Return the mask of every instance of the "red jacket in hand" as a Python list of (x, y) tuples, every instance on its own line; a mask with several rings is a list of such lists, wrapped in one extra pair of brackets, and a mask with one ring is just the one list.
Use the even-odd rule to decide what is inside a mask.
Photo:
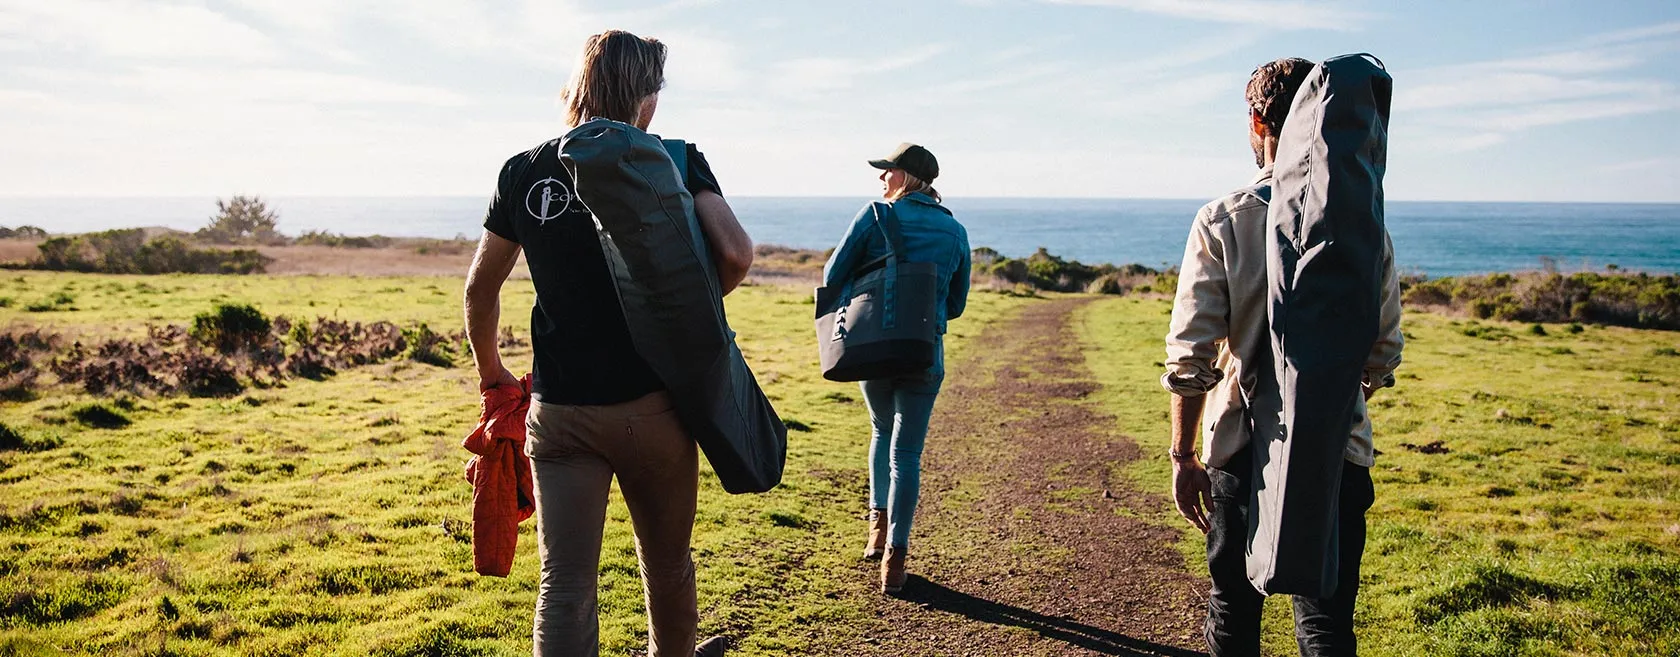
[(526, 437), (525, 419), (530, 405), (530, 375), (526, 374), (519, 386), (503, 385), (482, 392), (482, 414), (477, 426), (463, 442), (463, 447), (476, 455), (467, 464), (466, 477), (473, 487), (473, 546), (475, 571), (482, 575), (507, 577), (514, 559), (519, 523), (533, 515), (535, 509), (531, 465), (523, 450)]

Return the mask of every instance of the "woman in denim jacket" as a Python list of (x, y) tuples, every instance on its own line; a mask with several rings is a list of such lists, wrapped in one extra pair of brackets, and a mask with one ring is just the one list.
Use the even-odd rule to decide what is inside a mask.
[[(865, 558), (882, 559), (881, 586), (884, 593), (897, 593), (906, 581), (905, 563), (910, 529), (919, 494), (920, 459), (934, 403), (944, 378), (942, 337), (948, 320), (962, 315), (970, 285), (971, 256), (966, 230), (941, 203), (941, 196), (930, 184), (938, 176), (938, 160), (924, 147), (905, 143), (887, 158), (868, 162), (881, 171), (884, 198), (890, 202), (902, 228), (904, 247), (911, 262), (933, 262), (939, 267), (937, 346), (935, 363), (923, 373), (889, 379), (869, 380), (861, 383), (873, 426), (870, 447), (870, 526)], [(871, 208), (866, 206), (855, 217), (824, 269), (824, 286), (843, 286), (856, 267), (888, 253), (887, 240), (875, 223)]]

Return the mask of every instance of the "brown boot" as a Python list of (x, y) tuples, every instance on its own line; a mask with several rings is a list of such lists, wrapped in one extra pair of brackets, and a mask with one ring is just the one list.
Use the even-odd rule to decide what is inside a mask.
[(727, 638), (722, 637), (712, 637), (703, 642), (696, 647), (695, 653), (695, 657), (724, 657), (728, 646)]
[(907, 548), (891, 545), (887, 550), (881, 566), (881, 589), (884, 594), (893, 595), (901, 591), (907, 580), (907, 575), (905, 563), (907, 556)]
[(881, 559), (884, 553), (888, 527), (887, 515), (884, 509), (872, 509), (869, 514), (869, 520), (870, 526), (868, 536), (868, 542), (863, 553), (864, 559), (875, 560)]

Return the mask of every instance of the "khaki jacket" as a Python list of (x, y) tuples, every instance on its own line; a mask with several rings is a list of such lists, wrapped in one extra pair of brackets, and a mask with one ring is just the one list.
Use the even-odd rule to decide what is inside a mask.
[[(1170, 328), (1166, 338), (1167, 357), (1162, 385), (1179, 396), (1208, 395), (1201, 419), (1203, 430), (1202, 461), (1219, 468), (1250, 441), (1250, 428), (1246, 410), (1255, 390), (1256, 373), (1244, 367), (1270, 346), (1267, 319), (1266, 240), (1267, 206), (1273, 170), (1268, 165), (1249, 186), (1204, 205), (1194, 219), (1183, 258)], [(1400, 362), (1403, 343), (1399, 286), (1393, 265), (1392, 242), (1386, 242), (1380, 336), (1365, 365), (1365, 385), (1370, 389), (1394, 385), (1393, 372)], [(1356, 417), (1346, 455), (1348, 462), (1368, 467), (1374, 463), (1371, 425), (1362, 396), (1356, 403)]]

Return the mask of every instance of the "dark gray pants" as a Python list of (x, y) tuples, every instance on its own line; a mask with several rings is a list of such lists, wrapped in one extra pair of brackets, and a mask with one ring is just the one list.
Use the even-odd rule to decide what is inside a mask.
[[(1212, 493), (1211, 526), (1207, 536), (1207, 557), (1212, 581), (1205, 635), (1210, 654), (1216, 657), (1258, 657), (1260, 653), (1260, 618), (1264, 598), (1247, 580), (1244, 549), (1248, 525), (1246, 515), (1251, 492), (1252, 450), (1246, 446), (1221, 467), (1208, 469)], [(1293, 599), (1296, 633), (1300, 654), (1309, 657), (1354, 657), (1357, 653), (1353, 627), (1354, 611), (1366, 534), (1365, 514), (1375, 500), (1369, 469), (1349, 463), (1344, 465), (1340, 488), (1338, 589), (1329, 599), (1314, 599), (1297, 596)]]

